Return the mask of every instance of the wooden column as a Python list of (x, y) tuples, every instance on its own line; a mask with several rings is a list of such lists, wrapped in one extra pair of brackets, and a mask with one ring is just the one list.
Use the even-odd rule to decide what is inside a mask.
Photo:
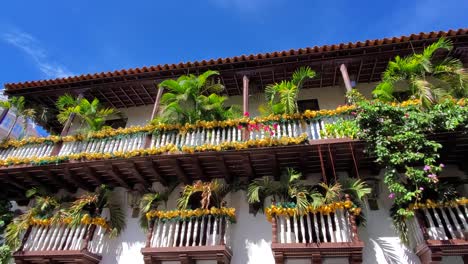
[(275, 215), (272, 219), (272, 243), (278, 243), (277, 232), (277, 218)]
[(153, 219), (152, 218), (149, 222), (149, 227), (147, 232), (148, 232), (147, 234), (145, 247), (147, 248), (151, 247), (151, 243), (152, 235), (154, 230), (155, 220)]
[[(69, 117), (64, 126), (62, 131), (60, 135), (63, 137), (68, 135), (69, 130), (75, 117), (75, 115), (73, 112)], [(83, 94), (81, 92), (76, 99), (79, 100), (83, 98)]]
[[(354, 242), (360, 242), (358, 235), (357, 225), (356, 224), (355, 215), (354, 215), (348, 211), (348, 215), (350, 224), (351, 232), (351, 241)], [(350, 195), (346, 193), (345, 197), (346, 201), (351, 201)]]
[(341, 64), (340, 67), (340, 69), (342, 76), (346, 89), (347, 93), (348, 92), (352, 90), (352, 87), (350, 79), (348, 73), (347, 68), (345, 64)]
[(243, 77), (243, 112), (244, 114), (249, 112), (249, 79), (245, 74)]
[(157, 111), (158, 113), (160, 102), (164, 88), (160, 87), (159, 86), (158, 91), (155, 101), (153, 109), (151, 116), (150, 121), (154, 119), (156, 116)]

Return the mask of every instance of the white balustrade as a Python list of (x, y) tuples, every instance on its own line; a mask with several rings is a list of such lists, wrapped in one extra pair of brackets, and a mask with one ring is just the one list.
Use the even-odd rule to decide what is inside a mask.
[(162, 221), (156, 218), (151, 239), (150, 246), (159, 248), (164, 247), (179, 247), (202, 246), (213, 246), (222, 244), (221, 243), (222, 230), (224, 226), (224, 240), (226, 245), (229, 245), (229, 221), (224, 217), (216, 217), (210, 215), (197, 218), (175, 221)]
[(20, 158), (30, 158), (35, 157), (39, 158), (41, 157), (50, 156), (51, 153), (53, 148), (53, 144), (28, 144), (18, 147), (10, 147), (5, 149), (1, 149), (0, 152), (0, 159), (3, 160), (11, 157)]
[[(456, 206), (458, 207), (430, 208), (420, 209), (418, 216), (422, 217), (421, 221), (424, 225), (429, 240), (442, 240), (459, 239), (466, 240), (465, 232), (468, 231), (468, 219), (467, 208), (464, 206)], [(414, 218), (407, 221), (407, 224), (410, 236), (410, 243), (417, 245), (422, 242), (423, 238), (420, 222), (419, 222)]]
[[(31, 231), (24, 245), (23, 250), (26, 251), (50, 251), (73, 250), (81, 250), (85, 242), (85, 238), (91, 227), (91, 225), (82, 225), (74, 226), (62, 224), (46, 226), (32, 226)], [(88, 244), (88, 251), (97, 254), (101, 254), (103, 249), (105, 230), (97, 225)]]
[(64, 142), (59, 153), (59, 156), (65, 156), (70, 154), (83, 153), (81, 152), (92, 153), (106, 153), (125, 152), (144, 148), (144, 144), (146, 135), (143, 133), (136, 133), (134, 134), (126, 135), (121, 137), (107, 138), (93, 138), (88, 140), (78, 141)]
[(277, 223), (278, 243), (320, 243), (351, 242), (352, 237), (350, 233), (351, 228), (349, 228), (350, 224), (348, 216), (348, 212), (343, 209), (338, 209), (335, 213), (331, 213), (328, 215), (324, 215), (320, 213), (310, 213), (302, 216), (284, 217), (277, 217)]

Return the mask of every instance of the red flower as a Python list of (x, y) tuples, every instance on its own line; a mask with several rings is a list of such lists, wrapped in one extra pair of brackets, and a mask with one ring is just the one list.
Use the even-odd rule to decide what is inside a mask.
[(245, 117), (249, 117), (249, 115), (250, 117), (249, 112), (245, 112), (244, 115)]

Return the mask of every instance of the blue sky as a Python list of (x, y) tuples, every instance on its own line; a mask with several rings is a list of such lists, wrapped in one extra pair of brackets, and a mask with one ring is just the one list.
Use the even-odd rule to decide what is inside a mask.
[(104, 1), (88, 0), (74, 1), (68, 0), (28, 1), (3, 1), (0, 5), (0, 83), (60, 77), (73, 74), (90, 73), (165, 63), (171, 63), (280, 50), (318, 45), (396, 36), (424, 31), (443, 30), (468, 27), (468, 1), (437, 0), (405, 1), (352, 1), (346, 0), (324, 1), (261, 0), (137, 1)]

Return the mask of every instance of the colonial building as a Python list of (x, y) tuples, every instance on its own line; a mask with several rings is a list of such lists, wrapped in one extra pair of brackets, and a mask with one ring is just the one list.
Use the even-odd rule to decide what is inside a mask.
[[(333, 117), (298, 124), (296, 120), (284, 122), (276, 133), (294, 138), (306, 133), (306, 144), (278, 145), (217, 151), (215, 146), (227, 142), (243, 142), (267, 137), (262, 133), (246, 133), (235, 126), (206, 128), (184, 133), (175, 130), (158, 133), (143, 130), (125, 137), (97, 138), (79, 141), (58, 140), (5, 148), (0, 153), (2, 161), (12, 157), (58, 157), (54, 162), (18, 164), (10, 163), (0, 168), (1, 191), (11, 199), (24, 204), (24, 192), (34, 186), (45, 186), (54, 192), (69, 193), (92, 191), (102, 183), (116, 187), (126, 208), (126, 228), (117, 238), (109, 238), (101, 227), (95, 228), (91, 236), (84, 236), (89, 227), (33, 227), (24, 238), (20, 250), (14, 254), (16, 263), (231, 263), (421, 263), (463, 263), (468, 253), (468, 242), (458, 237), (457, 232), (464, 238), (468, 219), (465, 209), (455, 216), (453, 211), (435, 211), (431, 213), (436, 221), (426, 225), (414, 221), (410, 226), (410, 244), (406, 246), (400, 242), (389, 215), (391, 205), (379, 166), (365, 152), (365, 142), (348, 138), (324, 138), (320, 132)], [(298, 103), (300, 110), (334, 109), (346, 104), (345, 93), (354, 88), (369, 98), (388, 62), (398, 55), (403, 56), (417, 52), (442, 37), (450, 39), (455, 47), (449, 54), (468, 65), (468, 29), (460, 29), (349, 43), (310, 47), (300, 49), (162, 65), (83, 75), (57, 79), (4, 84), (7, 96), (24, 96), (29, 104), (47, 108), (52, 115), (43, 126), (56, 134), (64, 130), (56, 118), (57, 110), (55, 103), (60, 95), (69, 94), (90, 99), (97, 98), (107, 106), (117, 108), (121, 114), (112, 121), (115, 127), (144, 126), (159, 114), (162, 89), (158, 89), (158, 83), (190, 73), (199, 74), (209, 70), (219, 71), (219, 82), (224, 85), (229, 105), (238, 104), (252, 116), (257, 116), (266, 85), (289, 79), (292, 73), (301, 66), (310, 66), (319, 76), (305, 82)], [(171, 179), (177, 179), (181, 186), (200, 180), (220, 179), (228, 183), (236, 182), (245, 183), (263, 176), (279, 177), (280, 170), (294, 168), (301, 172), (307, 182), (318, 182), (324, 178), (361, 177), (374, 189), (363, 209), (368, 224), (358, 227), (353, 215), (343, 210), (334, 214), (297, 219), (288, 217), (270, 222), (262, 213), (252, 214), (244, 190), (233, 191), (225, 197), (226, 206), (236, 209), (236, 223), (231, 223), (224, 218), (213, 220), (195, 220), (186, 225), (159, 221), (149, 233), (140, 228), (135, 210), (141, 191), (150, 187), (159, 189)], [(460, 191), (464, 191), (467, 173), (466, 158), (466, 136), (443, 133), (436, 138), (444, 147), (443, 161), (446, 167), (441, 177), (457, 178)], [(82, 153), (105, 153), (108, 158), (59, 158)], [(176, 188), (164, 209), (175, 209), (180, 190)], [(208, 144), (214, 146), (212, 151), (183, 151), (183, 146), (195, 147)], [(170, 144), (180, 146), (179, 151), (150, 151)], [(424, 228), (438, 230), (430, 235), (423, 233)]]

